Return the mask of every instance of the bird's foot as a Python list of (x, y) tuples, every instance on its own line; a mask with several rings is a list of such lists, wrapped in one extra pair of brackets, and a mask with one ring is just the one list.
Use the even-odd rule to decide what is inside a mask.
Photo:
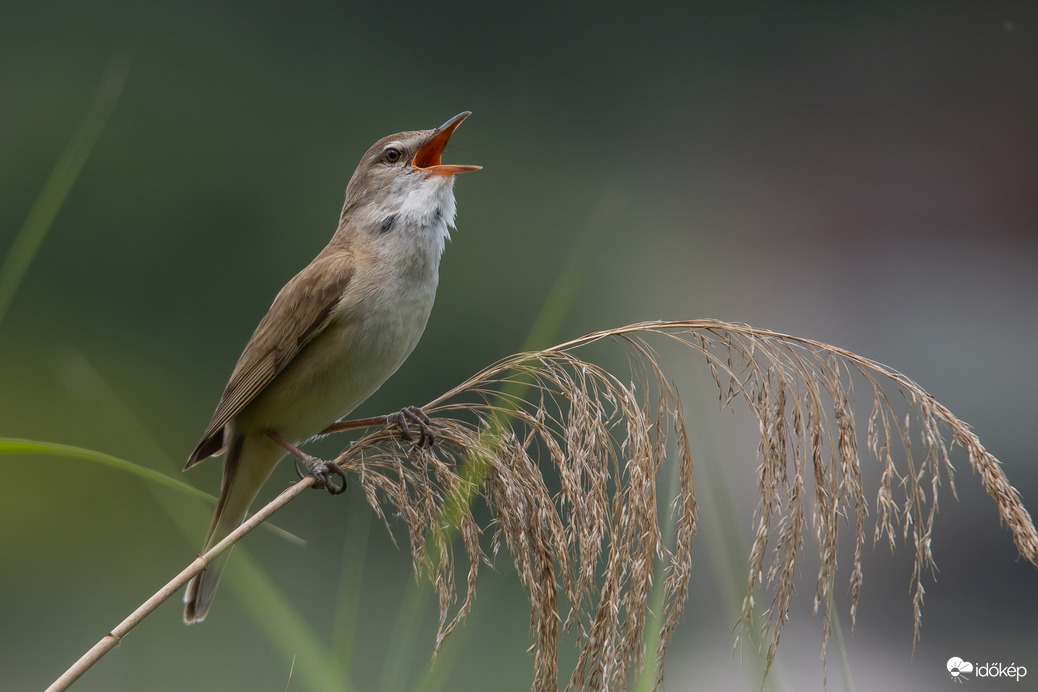
[[(386, 416), (386, 424), (394, 424), (400, 427), (402, 440), (422, 448), (430, 447), (435, 443), (436, 437), (431, 425), (432, 421), (422, 408), (417, 406), (408, 406), (395, 413)], [(417, 442), (414, 440), (410, 425), (415, 425), (419, 430), (419, 436)]]
[[(313, 474), (315, 481), (313, 488), (318, 489), (326, 489), (330, 494), (335, 495), (341, 494), (346, 490), (347, 482), (345, 471), (335, 462), (318, 458), (303, 452), (273, 429), (267, 431), (267, 435), (296, 458), (296, 470), (301, 479)], [(300, 461), (309, 473), (304, 474), (299, 466)], [(332, 481), (335, 476), (341, 479), (341, 484)]]
[[(304, 478), (308, 475), (313, 475), (316, 480), (313, 489), (325, 489), (332, 495), (337, 495), (343, 493), (347, 487), (346, 473), (337, 463), (309, 455), (305, 454), (297, 458), (296, 470), (300, 478)], [(334, 477), (341, 478), (341, 483), (333, 481)], [(300, 466), (300, 462), (304, 467), (308, 473), (304, 473)]]

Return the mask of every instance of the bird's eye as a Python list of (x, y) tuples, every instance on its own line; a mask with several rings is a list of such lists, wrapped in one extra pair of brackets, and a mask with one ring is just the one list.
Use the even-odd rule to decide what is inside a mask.
[(390, 148), (384, 151), (384, 156), (385, 160), (390, 163), (395, 163), (399, 161), (401, 157), (401, 153), (398, 149), (394, 148)]

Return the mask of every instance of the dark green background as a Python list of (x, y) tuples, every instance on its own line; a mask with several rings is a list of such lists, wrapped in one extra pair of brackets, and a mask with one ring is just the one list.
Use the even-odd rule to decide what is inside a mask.
[[(586, 260), (581, 287), (558, 338), (643, 319), (713, 317), (819, 338), (883, 361), (913, 377), (973, 426), (1035, 511), (1038, 506), (1035, 446), (1038, 322), (1038, 16), (1034, 2), (900, 4), (750, 3), (505, 5), (461, 3), (5, 3), (0, 10), (0, 253), (6, 252), (112, 60), (129, 67), (124, 93), (0, 327), (0, 435), (81, 444), (175, 474), (206, 423), (241, 347), (279, 288), (321, 248), (334, 229), (346, 182), (362, 152), (377, 138), (399, 130), (433, 128), (462, 109), (474, 112), (452, 141), (446, 160), (486, 167), (457, 181), (458, 227), (442, 263), (439, 297), (426, 335), (407, 365), (357, 413), (364, 416), (426, 401), (489, 362), (520, 348), (556, 277), (578, 255)], [(40, 689), (196, 554), (210, 511), (200, 503), (95, 465), (58, 458), (5, 457), (0, 460), (0, 690)], [(912, 656), (908, 553), (869, 549), (857, 628), (844, 630), (856, 689), (947, 689), (947, 658), (1026, 664), (1038, 677), (1038, 574), (1017, 553), (961, 456), (958, 504), (945, 491), (933, 549), (941, 572), (928, 585), (921, 642)], [(244, 547), (318, 636), (329, 636), (342, 563), (363, 576), (349, 676), (357, 690), (413, 689), (428, 666), (434, 628), (430, 609), (398, 625), (401, 600), (413, 581), (409, 561), (374, 523), (364, 552), (343, 552), (370, 518), (355, 491), (335, 501), (315, 492), (286, 509), (277, 522), (310, 541), (301, 549), (260, 531)], [(77, 685), (81, 690), (307, 690), (290, 648), (275, 644), (226, 584), (206, 624), (180, 625), (180, 603), (167, 603)], [(668, 661), (668, 689), (760, 689), (755, 672), (730, 654), (734, 618), (719, 596), (728, 589), (717, 546), (728, 539), (701, 484), (702, 515), (689, 608)], [(527, 607), (504, 555), (496, 573), (485, 570), (473, 620), (456, 634), (438, 665), (447, 689), (527, 690), (531, 679)], [(739, 511), (735, 533), (749, 539), (754, 505), (755, 424), (714, 413), (715, 391), (686, 391), (702, 463), (727, 479)], [(815, 568), (808, 562), (774, 679), (790, 689), (821, 689), (820, 623), (809, 616)], [(211, 461), (183, 478), (215, 493), (220, 465)], [(829, 662), (829, 690), (843, 689), (836, 655)], [(291, 479), (286, 464), (264, 496)], [(173, 516), (187, 516), (197, 528), (180, 531)]]

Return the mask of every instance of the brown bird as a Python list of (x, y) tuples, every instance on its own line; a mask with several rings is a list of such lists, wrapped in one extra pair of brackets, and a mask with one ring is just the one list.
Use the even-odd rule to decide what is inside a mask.
[[(449, 138), (470, 112), (462, 112), (434, 130), (403, 132), (380, 139), (366, 152), (348, 184), (338, 227), (327, 246), (280, 291), (241, 355), (210, 422), (184, 470), (211, 456), (226, 452), (220, 494), (203, 549), (208, 550), (242, 523), (257, 493), (287, 451), (297, 457), (317, 479), (317, 485), (335, 493), (345, 490), (345, 477), (338, 465), (301, 453), (297, 445), (325, 431), (353, 427), (348, 422), (330, 426), (373, 394), (412, 352), (424, 330), (434, 302), (440, 258), (455, 219), (454, 174), (481, 169), (477, 166), (441, 164), (441, 157)], [(230, 551), (223, 552), (189, 583), (185, 596), (185, 622), (199, 622), (206, 617)], [(394, 417), (405, 425), (410, 418), (427, 434), (420, 408), (408, 407)]]

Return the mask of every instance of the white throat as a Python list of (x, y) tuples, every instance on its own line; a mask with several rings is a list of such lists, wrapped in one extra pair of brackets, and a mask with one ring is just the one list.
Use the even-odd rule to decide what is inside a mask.
[(416, 229), (420, 237), (419, 242), (430, 242), (438, 260), (445, 248), (446, 241), (450, 239), (450, 229), (455, 227), (456, 206), (453, 190), (453, 176), (439, 176), (427, 177), (423, 175), (416, 178), (408, 176), (392, 192), (388, 197), (386, 207), (379, 211), (379, 221), (392, 214), (396, 215), (395, 226), (410, 229)]

